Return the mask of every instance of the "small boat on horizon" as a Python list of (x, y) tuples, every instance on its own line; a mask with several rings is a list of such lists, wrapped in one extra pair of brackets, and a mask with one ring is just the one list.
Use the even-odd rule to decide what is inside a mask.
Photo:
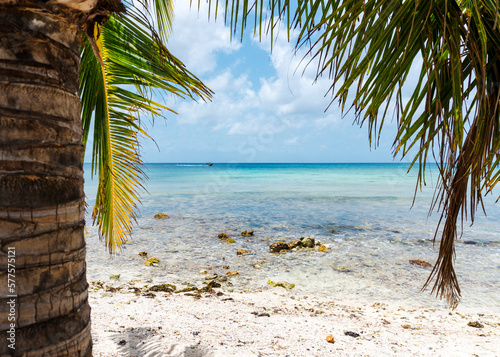
[(205, 166), (213, 166), (213, 163), (211, 162), (207, 162), (209, 163), (205, 163)]

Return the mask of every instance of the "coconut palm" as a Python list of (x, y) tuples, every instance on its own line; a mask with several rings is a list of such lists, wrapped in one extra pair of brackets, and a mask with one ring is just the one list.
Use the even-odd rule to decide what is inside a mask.
[[(441, 235), (439, 255), (433, 270), (424, 287), (436, 279), (432, 291), (441, 297), (446, 297), (450, 306), (455, 307), (460, 299), (460, 290), (453, 264), (455, 253), (454, 244), (459, 232), (457, 218), (474, 220), (475, 211), (482, 205), (482, 199), (500, 180), (499, 164), (500, 160), (500, 16), (498, 3), (484, 0), (407, 1), (343, 0), (274, 1), (270, 2), (240, 0), (225, 3), (223, 14), (225, 21), (231, 24), (232, 35), (242, 35), (249, 22), (261, 36), (262, 29), (269, 31), (273, 40), (273, 30), (285, 21), (290, 39), (290, 30), (297, 32), (296, 48), (307, 47), (310, 61), (317, 65), (317, 76), (328, 75), (332, 80), (331, 92), (332, 100), (353, 110), (359, 125), (368, 125), (370, 142), (376, 145), (385, 120), (392, 113), (397, 120), (398, 131), (394, 143), (394, 155), (409, 155), (411, 149), (416, 151), (411, 166), (417, 165), (419, 172), (417, 186), (425, 184), (425, 172), (429, 162), (435, 161), (439, 167), (440, 178), (431, 210), (436, 209), (442, 213), (435, 237)], [(409, 81), (408, 76), (413, 65), (420, 67), (420, 76)], [(215, 5), (211, 11), (216, 17), (221, 13)]]
[[(110, 251), (115, 251), (130, 229), (142, 176), (138, 151), (138, 135), (146, 135), (139, 115), (144, 112), (159, 116), (165, 107), (154, 100), (159, 91), (166, 91), (179, 96), (209, 98), (212, 93), (163, 46), (172, 18), (171, 1), (159, 0), (131, 5), (116, 1), (74, 0), (36, 1), (1, 0), (0, 5), (0, 264), (0, 328), (1, 334), (0, 355), (26, 355), (91, 356), (90, 313), (87, 296), (84, 229), (83, 154), (91, 125), (93, 129), (93, 169), (99, 177), (99, 190), (93, 215), (101, 229)], [(159, 33), (154, 30), (152, 23), (158, 23)]]

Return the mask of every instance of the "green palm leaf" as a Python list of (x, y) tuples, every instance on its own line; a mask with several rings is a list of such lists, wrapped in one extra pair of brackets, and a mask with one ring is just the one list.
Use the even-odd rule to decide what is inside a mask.
[(140, 193), (143, 189), (142, 182), (146, 176), (141, 168), (142, 162), (138, 151), (140, 135), (148, 137), (140, 120), (140, 114), (161, 115), (163, 110), (173, 111), (153, 99), (158, 92), (166, 92), (181, 97), (209, 99), (212, 93), (203, 83), (184, 68), (183, 64), (168, 51), (155, 31), (147, 16), (133, 8), (129, 8), (126, 15), (111, 16), (104, 25), (95, 24), (95, 37), (84, 41), (81, 54), (80, 89), (82, 121), (84, 130), (84, 145), (86, 145), (91, 126), (93, 127), (92, 175), (98, 174), (98, 190), (92, 214), (110, 253), (116, 252), (131, 233), (132, 223), (136, 216)]
[[(329, 75), (332, 80), (331, 95), (344, 109), (345, 105), (354, 109), (359, 125), (367, 124), (370, 130), (370, 141), (376, 145), (390, 107), (395, 111), (399, 130), (394, 143), (394, 154), (408, 155), (413, 147), (416, 151), (411, 167), (418, 162), (419, 184), (423, 184), (429, 159), (436, 159), (440, 172), (440, 179), (432, 207), (440, 210), (443, 230), (438, 259), (426, 285), (436, 278), (433, 290), (453, 307), (460, 301), (460, 290), (453, 265), (455, 252), (454, 242), (458, 235), (457, 219), (470, 217), (471, 222), (484, 194), (491, 191), (500, 180), (499, 166), (500, 158), (500, 15), (497, 2), (483, 0), (406, 1), (398, 0), (323, 0), (275, 1), (269, 2), (240, 0), (225, 3), (225, 21), (231, 24), (232, 33), (244, 30), (247, 18), (262, 18), (262, 12), (271, 16), (270, 25), (255, 20), (260, 32), (263, 26), (276, 27), (284, 16), (293, 13), (293, 22), (287, 22), (288, 28), (293, 27), (300, 32), (295, 47), (305, 47), (318, 65), (317, 75)], [(422, 58), (421, 75), (411, 89), (414, 93), (408, 98), (403, 98), (403, 87), (410, 84), (408, 78), (411, 67)], [(349, 94), (353, 95), (353, 101), (348, 103)]]

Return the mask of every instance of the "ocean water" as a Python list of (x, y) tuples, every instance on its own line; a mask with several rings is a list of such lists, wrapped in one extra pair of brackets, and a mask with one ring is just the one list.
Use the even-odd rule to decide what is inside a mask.
[[(231, 279), (230, 289), (256, 291), (269, 288), (268, 281), (285, 281), (295, 284), (293, 292), (299, 294), (328, 296), (340, 300), (401, 301), (438, 307), (446, 304), (421, 289), (431, 270), (409, 264), (409, 259), (420, 259), (433, 264), (437, 259), (439, 242), (432, 243), (439, 215), (436, 211), (429, 216), (429, 209), (434, 190), (436, 172), (429, 171), (426, 184), (413, 203), (417, 172), (407, 173), (408, 164), (215, 164), (211, 167), (200, 164), (148, 164), (145, 169), (149, 178), (146, 183), (147, 193), (143, 193), (139, 216), (131, 240), (117, 256), (109, 257), (89, 214), (95, 201), (97, 181), (90, 179), (89, 166), (85, 165), (85, 189), (89, 206), (87, 240), (88, 280), (110, 281), (110, 275), (120, 274), (120, 281), (126, 282), (133, 279), (150, 280), (154, 283), (172, 283), (180, 286), (188, 282), (200, 285), (205, 280), (200, 271), (209, 268), (223, 274), (222, 266), (229, 265), (231, 270), (241, 274)], [(486, 216), (478, 211), (474, 225), (465, 222), (461, 239), (456, 243), (456, 268), (462, 292), (461, 306), (500, 312), (500, 204), (496, 204), (493, 196), (485, 200)], [(287, 241), (310, 235), (330, 248), (327, 252), (305, 250), (276, 255), (269, 252), (269, 244), (279, 241)], [(159, 267), (145, 267), (140, 250), (160, 259)], [(232, 244), (221, 241), (216, 235), (224, 231), (237, 242)], [(252, 251), (251, 255), (237, 256), (235, 251), (240, 248)], [(152, 218), (158, 212), (168, 213), (169, 218), (161, 220)], [(254, 236), (241, 237), (240, 231), (255, 230)]]

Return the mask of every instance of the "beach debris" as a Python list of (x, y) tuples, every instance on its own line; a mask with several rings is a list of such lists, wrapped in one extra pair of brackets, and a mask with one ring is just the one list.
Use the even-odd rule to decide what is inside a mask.
[(252, 230), (253, 231), (248, 231), (244, 230), (246, 231), (241, 232), (241, 236), (252, 236), (254, 235), (254, 231)]
[(206, 270), (200, 270), (199, 273), (202, 274), (206, 274), (209, 272)]
[(484, 326), (483, 324), (478, 321), (472, 321), (468, 323), (467, 326), (477, 328), (483, 328)]
[(163, 292), (171, 293), (176, 291), (177, 289), (178, 288), (174, 285), (170, 284), (158, 284), (160, 285), (155, 285), (149, 288), (148, 291)]
[(178, 290), (175, 291), (175, 293), (182, 293), (194, 291), (198, 290), (195, 286), (191, 286), (189, 287), (188, 287)]
[(317, 248), (319, 251), (323, 252), (327, 252), (328, 250), (328, 248), (324, 245), (320, 243)]
[(224, 264), (223, 269), (230, 269), (230, 266), (229, 265), (225, 265)]
[(251, 251), (246, 250), (242, 249), (238, 249), (236, 253), (238, 255), (242, 255), (251, 254)]
[(142, 296), (149, 298), (154, 298), (157, 296), (154, 293), (150, 292), (146, 293), (143, 293)]
[(262, 267), (258, 264), (254, 264), (251, 266), (255, 269), (259, 269)]
[(419, 266), (427, 268), (432, 266), (431, 264), (425, 261), (419, 260), (409, 260), (409, 262), (410, 264)]
[(218, 236), (219, 239), (227, 239), (229, 238), (227, 234), (223, 232), (221, 232)]
[(478, 243), (479, 242), (468, 240), (464, 241), (463, 240), (463, 244), (472, 245), (477, 245)]
[(142, 257), (147, 257), (148, 253), (146, 251), (142, 251), (137, 254)]
[(255, 311), (250, 313), (254, 315), (257, 317), (270, 317), (270, 314), (266, 312), (259, 312)]
[(352, 338), (356, 338), (360, 336), (360, 334), (352, 331), (344, 331), (344, 335), (354, 337)]
[(405, 329), (412, 329), (412, 327), (410, 325), (406, 324), (405, 324), (401, 326)]
[(383, 324), (385, 324), (386, 325), (391, 323), (386, 319), (383, 319), (381, 320)]
[(125, 340), (120, 340), (118, 343), (119, 346), (123, 346), (128, 342)]
[(163, 219), (168, 218), (168, 215), (164, 213), (161, 212), (156, 214), (155, 213), (154, 218), (159, 219)]
[(331, 335), (329, 335), (326, 337), (326, 341), (330, 343), (335, 343), (335, 341), (333, 335), (329, 334)]
[(205, 280), (212, 280), (217, 278), (218, 276), (215, 272), (213, 275), (209, 275), (205, 276)]
[(281, 242), (272, 243), (269, 248), (271, 252), (276, 253), (278, 253), (284, 250), (289, 250), (289, 245), (285, 242), (279, 241)]
[(295, 284), (284, 281), (280, 282), (275, 282), (271, 280), (268, 280), (268, 284), (272, 286), (273, 287), (281, 287), (290, 290), (294, 288), (295, 286)]
[(145, 265), (148, 266), (157, 266), (160, 261), (158, 258), (154, 257), (149, 259), (148, 258), (145, 262)]
[(113, 274), (115, 275), (110, 275), (110, 279), (117, 280), (121, 279), (120, 278), (120, 274)]
[(230, 272), (230, 271), (225, 274), (230, 277), (240, 275), (240, 273), (238, 272)]

